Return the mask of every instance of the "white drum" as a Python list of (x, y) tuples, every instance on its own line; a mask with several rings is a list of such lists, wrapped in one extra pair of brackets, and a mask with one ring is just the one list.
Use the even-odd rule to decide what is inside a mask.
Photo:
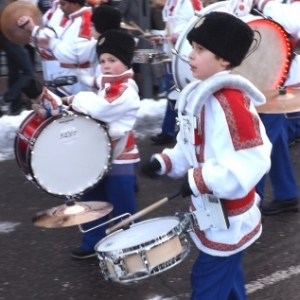
[(16, 159), (20, 167), (28, 179), (49, 193), (58, 196), (70, 196), (79, 195), (97, 184), (107, 171), (111, 158), (111, 144), (106, 130), (103, 125), (90, 117), (71, 113), (67, 115), (63, 115), (46, 119), (41, 118), (33, 112), (27, 116), (20, 126), (15, 139), (15, 153)]
[[(241, 19), (249, 25), (255, 32), (254, 42), (249, 52), (249, 56), (243, 61), (241, 65), (233, 69), (232, 73), (241, 75), (253, 83), (259, 89), (263, 91), (275, 89), (283, 84), (285, 80), (289, 66), (292, 52), (287, 34), (281, 26), (273, 21), (249, 14)], [(188, 62), (188, 56), (192, 49), (191, 46), (186, 38), (188, 33), (202, 16), (213, 11), (228, 11), (227, 7), (228, 1), (217, 2), (206, 7), (194, 16), (180, 35), (175, 45), (175, 50), (179, 55), (173, 55), (172, 60), (173, 75), (176, 86), (181, 90), (190, 82), (195, 80), (190, 69)]]
[(189, 254), (190, 245), (186, 238), (186, 236), (183, 232), (183, 227), (178, 217), (162, 217), (141, 222), (134, 224), (128, 229), (115, 232), (103, 239), (95, 246), (95, 250), (100, 261), (100, 267), (106, 280), (111, 280), (117, 282), (123, 283), (140, 280), (160, 273), (171, 268), (181, 262)]

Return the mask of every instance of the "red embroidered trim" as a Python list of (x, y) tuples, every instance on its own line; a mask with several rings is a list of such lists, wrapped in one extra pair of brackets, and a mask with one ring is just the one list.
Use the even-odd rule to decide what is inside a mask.
[(114, 102), (116, 100), (120, 97), (121, 97), (124, 92), (127, 88), (128, 87), (122, 84), (118, 84), (120, 85), (113, 85), (107, 88), (106, 87), (106, 92), (105, 99), (110, 103)]
[(193, 7), (195, 11), (200, 11), (202, 7), (201, 2), (198, 0), (191, 0)]
[(161, 153), (160, 155), (163, 160), (166, 167), (166, 174), (170, 172), (172, 169), (172, 162), (168, 155), (164, 153)]
[(85, 62), (81, 64), (74, 64), (60, 63), (60, 66), (63, 68), (71, 69), (84, 68), (90, 68), (90, 62)]
[(202, 194), (210, 193), (211, 192), (206, 185), (203, 176), (202, 171), (202, 167), (198, 167), (193, 169), (193, 178), (197, 188), (200, 192)]
[(80, 31), (79, 29), (78, 37), (86, 38), (87, 39), (91, 39), (91, 29), (90, 31), (91, 25), (91, 19), (92, 11), (91, 9), (87, 9), (71, 16), (70, 18), (72, 21), (73, 23), (74, 19), (75, 19), (79, 17), (82, 19), (81, 24)]
[(228, 216), (236, 216), (241, 214), (245, 212), (251, 208), (253, 206), (255, 198), (255, 189), (253, 188), (248, 194), (248, 195), (243, 198), (242, 198), (231, 200), (222, 199), (225, 206)]
[(263, 142), (260, 134), (259, 121), (258, 117), (249, 110), (251, 100), (239, 91), (231, 89), (224, 89), (214, 94), (214, 95), (219, 102), (224, 111), (231, 137), (234, 148), (237, 151), (243, 149), (247, 149), (258, 146), (263, 144)]
[(219, 251), (232, 251), (236, 250), (242, 246), (254, 237), (259, 231), (261, 227), (261, 220), (256, 227), (249, 233), (242, 238), (237, 244), (229, 244), (214, 242), (206, 238), (205, 232), (196, 229), (195, 232), (197, 236), (200, 240), (203, 245), (208, 248)]
[(196, 157), (198, 162), (204, 162), (204, 158), (205, 150), (204, 148), (205, 144), (205, 132), (204, 128), (205, 118), (205, 106), (202, 107), (201, 113), (200, 124), (197, 125), (200, 126), (199, 134), (201, 141), (201, 143), (198, 151), (200, 152), (196, 153)]
[(106, 83), (113, 84), (118, 84), (128, 82), (128, 80), (132, 78), (132, 74), (128, 73), (126, 74), (122, 74), (124, 75), (118, 76), (108, 77), (104, 75), (101, 80), (101, 89), (103, 89), (104, 88)]
[(115, 159), (120, 160), (130, 160), (139, 159), (140, 157), (139, 153), (123, 153), (118, 157)]

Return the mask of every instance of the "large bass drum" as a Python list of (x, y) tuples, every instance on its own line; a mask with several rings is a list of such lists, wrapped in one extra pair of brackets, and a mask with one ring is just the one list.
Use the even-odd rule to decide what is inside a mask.
[[(241, 75), (253, 83), (259, 89), (263, 91), (275, 89), (283, 84), (285, 80), (290, 63), (291, 55), (291, 47), (286, 33), (280, 25), (273, 21), (249, 14), (241, 19), (249, 25), (254, 31), (255, 35), (253, 44), (250, 49), (249, 54), (240, 66), (233, 69), (232, 73)], [(193, 17), (179, 37), (175, 45), (175, 49), (178, 55), (173, 55), (172, 60), (172, 64), (174, 80), (177, 87), (182, 90), (188, 83), (195, 80), (193, 76), (188, 63), (188, 56), (192, 49), (186, 37), (188, 33), (202, 16), (213, 11), (228, 11), (227, 6), (229, 1), (223, 1), (212, 4), (206, 7), (199, 13)]]
[(78, 114), (61, 115), (44, 120), (33, 112), (24, 119), (20, 126), (15, 139), (15, 157), (21, 169), (28, 179), (48, 193), (57, 196), (70, 196), (79, 195), (96, 185), (108, 171), (111, 159), (111, 143), (106, 130), (102, 124), (95, 120), (87, 116)]

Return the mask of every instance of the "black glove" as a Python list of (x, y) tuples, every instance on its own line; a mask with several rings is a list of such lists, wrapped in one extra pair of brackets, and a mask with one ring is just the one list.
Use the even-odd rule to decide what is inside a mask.
[(191, 189), (188, 181), (188, 177), (186, 176), (182, 183), (180, 191), (183, 198), (185, 198), (185, 197), (193, 195), (193, 193)]
[(141, 174), (153, 179), (157, 178), (160, 176), (155, 172), (158, 171), (161, 169), (161, 165), (157, 159), (153, 159), (153, 160), (145, 164), (141, 167)]

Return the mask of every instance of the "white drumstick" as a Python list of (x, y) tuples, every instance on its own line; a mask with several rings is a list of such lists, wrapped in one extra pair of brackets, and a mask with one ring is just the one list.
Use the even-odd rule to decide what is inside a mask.
[(175, 194), (168, 197), (166, 197), (158, 201), (142, 210), (133, 215), (111, 227), (106, 230), (106, 234), (109, 234), (117, 230), (118, 229), (123, 227), (127, 225), (133, 221), (150, 212), (155, 209), (159, 207), (178, 196), (182, 193), (180, 192), (175, 193)]

